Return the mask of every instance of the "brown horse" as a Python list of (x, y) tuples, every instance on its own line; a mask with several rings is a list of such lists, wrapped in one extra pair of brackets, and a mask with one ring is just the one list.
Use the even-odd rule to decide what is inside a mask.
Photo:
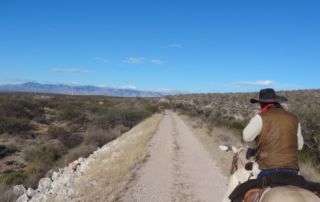
[[(248, 160), (245, 158), (246, 148), (241, 148), (239, 149), (234, 147), (230, 148), (231, 147), (220, 146), (220, 149), (226, 151), (233, 151), (234, 155), (232, 165), (229, 187), (223, 201), (231, 201), (227, 198), (231, 192), (238, 184), (242, 183), (248, 179), (252, 179), (256, 178), (258, 172), (259, 172), (257, 163), (253, 161), (253, 159)], [(269, 188), (264, 191), (261, 195), (257, 201), (251, 201), (254, 202), (320, 202), (320, 198), (315, 194), (310, 191), (296, 187), (292, 186), (281, 186), (279, 187)], [(253, 164), (253, 169), (245, 169), (245, 164), (251, 161)]]

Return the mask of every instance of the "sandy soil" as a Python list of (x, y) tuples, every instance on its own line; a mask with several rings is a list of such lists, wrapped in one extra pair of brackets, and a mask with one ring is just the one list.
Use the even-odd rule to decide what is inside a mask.
[(227, 186), (228, 179), (222, 174), (215, 161), (204, 148), (203, 146), (193, 134), (189, 126), (176, 114), (172, 112), (167, 112), (160, 124), (158, 130), (154, 135), (149, 146), (149, 153), (150, 157), (137, 173), (136, 180), (130, 183), (127, 190), (120, 197), (119, 201), (126, 202), (131, 201), (152, 202), (189, 201), (202, 201), (219, 202), (222, 198)]

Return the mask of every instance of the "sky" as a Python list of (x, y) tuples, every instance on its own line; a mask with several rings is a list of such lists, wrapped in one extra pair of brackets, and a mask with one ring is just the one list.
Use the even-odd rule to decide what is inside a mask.
[(42, 83), (102, 86), (149, 90), (174, 90), (190, 92), (239, 92), (256, 91), (262, 88), (271, 87), (277, 90), (310, 89), (320, 89), (320, 1), (298, 0), (180, 0), (39, 0), (0, 0), (0, 84), (14, 84), (32, 81)]

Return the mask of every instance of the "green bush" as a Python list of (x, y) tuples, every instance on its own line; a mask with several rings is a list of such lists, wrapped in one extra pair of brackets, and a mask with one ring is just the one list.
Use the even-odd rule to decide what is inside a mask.
[(12, 134), (17, 133), (30, 131), (28, 130), (32, 129), (32, 128), (30, 124), (30, 120), (25, 118), (9, 117), (1, 116), (0, 119), (0, 133), (7, 133)]
[(94, 128), (86, 133), (84, 137), (84, 143), (87, 145), (91, 145), (96, 147), (100, 147), (107, 143), (108, 142), (118, 137), (117, 134), (107, 131), (98, 128)]
[(236, 121), (232, 121), (234, 122), (231, 122), (230, 127), (232, 129), (234, 129), (238, 131), (243, 131), (244, 127), (245, 129), (245, 124), (241, 122)]
[(78, 145), (82, 142), (83, 138), (80, 134), (72, 133), (69, 132), (64, 129), (64, 128), (56, 126), (51, 125), (48, 129), (48, 133), (49, 137), (53, 139), (57, 139), (61, 141), (67, 148), (72, 148)]
[(20, 98), (12, 98), (4, 99), (0, 100), (0, 114), (4, 116), (11, 117), (24, 118), (31, 119), (35, 117), (40, 116), (44, 113), (43, 108), (44, 103), (42, 103), (38, 101), (31, 98), (31, 99), (27, 97), (22, 97)]
[(18, 184), (22, 184), (27, 177), (28, 175), (28, 173), (23, 170), (19, 170), (17, 171), (11, 171), (0, 174), (0, 181), (5, 182), (3, 183), (13, 185)]
[(103, 129), (108, 129), (116, 127), (118, 125), (123, 125), (123, 126), (131, 128), (142, 120), (152, 115), (152, 112), (145, 109), (138, 109), (126, 107), (119, 108), (117, 107), (118, 108), (113, 108), (109, 110), (104, 114), (100, 116), (96, 117), (95, 121), (96, 125), (97, 126)]
[(76, 107), (78, 106), (72, 105), (68, 105), (64, 107), (60, 110), (60, 111), (58, 115), (58, 119), (62, 121), (66, 121), (76, 123), (85, 123), (87, 120), (87, 116), (83, 109)]
[(305, 144), (303, 151), (303, 152), (300, 156), (302, 160), (307, 159), (311, 162), (315, 164), (319, 164), (320, 162), (320, 120), (320, 107), (306, 107), (296, 108), (294, 112), (297, 114), (300, 120), (302, 129), (302, 133), (304, 138)]

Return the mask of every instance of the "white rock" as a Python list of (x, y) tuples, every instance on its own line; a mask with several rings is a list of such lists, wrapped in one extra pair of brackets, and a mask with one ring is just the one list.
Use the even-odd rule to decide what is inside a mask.
[(81, 156), (78, 160), (79, 163), (82, 164), (84, 163), (86, 159), (82, 157)]
[(30, 202), (42, 202), (46, 201), (46, 197), (47, 198), (44, 194), (38, 193), (34, 195), (30, 200)]
[(61, 194), (61, 191), (64, 187), (65, 186), (61, 184), (56, 181), (54, 181), (51, 186), (53, 188), (51, 190), (53, 194)]
[(57, 172), (53, 172), (53, 173), (51, 177), (53, 181), (58, 179), (58, 176), (59, 178), (61, 174)]
[(27, 202), (28, 201), (28, 197), (26, 193), (25, 193), (19, 197), (16, 201), (17, 202)]
[(73, 171), (73, 169), (69, 167), (65, 167), (63, 170), (63, 175), (72, 175)]
[(43, 193), (44, 193), (48, 192), (51, 186), (52, 181), (51, 180), (49, 177), (44, 178), (40, 179), (38, 186), (38, 190)]
[(13, 187), (13, 191), (15, 195), (20, 196), (26, 193), (26, 190), (24, 186), (22, 185), (16, 185)]
[(36, 191), (34, 189), (30, 188), (29, 187), (26, 193), (28, 197), (33, 197), (36, 193)]

